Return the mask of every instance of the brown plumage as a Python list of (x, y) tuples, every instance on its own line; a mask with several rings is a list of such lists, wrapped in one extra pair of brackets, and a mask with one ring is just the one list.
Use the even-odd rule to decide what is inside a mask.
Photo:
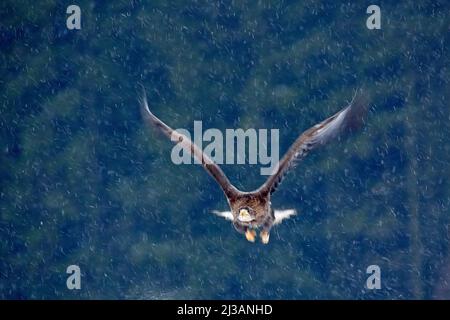
[(363, 118), (367, 110), (367, 105), (361, 92), (357, 92), (348, 106), (332, 116), (302, 133), (292, 145), (280, 161), (276, 169), (263, 185), (255, 191), (245, 192), (239, 190), (233, 186), (218, 165), (214, 163), (211, 159), (186, 136), (174, 130), (165, 124), (150, 111), (144, 91), (141, 101), (141, 108), (143, 116), (151, 125), (157, 128), (173, 141), (180, 144), (185, 150), (190, 152), (203, 166), (208, 173), (216, 180), (226, 196), (231, 211), (212, 211), (216, 214), (232, 221), (235, 228), (246, 236), (247, 240), (254, 242), (257, 228), (262, 228), (260, 235), (263, 243), (268, 243), (271, 227), (294, 214), (296, 210), (288, 210), (278, 211), (271, 208), (270, 198), (288, 171), (312, 150), (321, 145), (325, 144), (344, 133), (361, 126)]

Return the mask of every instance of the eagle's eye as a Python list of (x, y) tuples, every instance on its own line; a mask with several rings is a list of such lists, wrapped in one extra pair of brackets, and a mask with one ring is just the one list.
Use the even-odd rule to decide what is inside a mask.
[(238, 219), (243, 222), (248, 222), (253, 220), (253, 219), (248, 210), (249, 209), (243, 208), (242, 207), (239, 211)]

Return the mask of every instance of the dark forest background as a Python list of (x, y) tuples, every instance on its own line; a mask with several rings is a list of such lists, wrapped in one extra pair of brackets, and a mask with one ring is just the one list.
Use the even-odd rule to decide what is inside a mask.
[[(0, 1), (0, 298), (18, 299), (134, 298), (139, 299), (319, 299), (395, 299), (450, 298), (450, 270), (449, 89), (450, 2), (446, 1), (390, 1), (370, 2), (306, 1)], [(284, 153), (300, 132), (342, 108), (350, 100), (356, 88), (363, 87), (371, 102), (365, 127), (360, 132), (311, 154), (286, 178), (271, 202), (275, 208), (296, 208), (301, 214), (274, 228), (269, 246), (248, 243), (229, 223), (210, 214), (211, 209), (225, 210), (227, 205), (220, 189), (200, 166), (174, 165), (170, 160), (171, 143), (145, 126), (138, 108), (139, 83), (146, 87), (154, 113), (173, 127), (192, 129), (194, 120), (203, 120), (203, 128), (276, 128), (280, 130), (280, 152)], [(224, 165), (223, 170), (240, 189), (252, 190), (264, 181), (256, 165)], [(83, 289), (71, 291), (66, 288), (66, 267), (72, 264), (81, 266)], [(66, 7), (72, 3), (81, 6), (82, 30), (66, 29)], [(382, 290), (366, 290), (367, 266), (374, 264), (381, 266)], [(382, 13), (382, 30), (366, 29), (367, 6), (378, 3)]]

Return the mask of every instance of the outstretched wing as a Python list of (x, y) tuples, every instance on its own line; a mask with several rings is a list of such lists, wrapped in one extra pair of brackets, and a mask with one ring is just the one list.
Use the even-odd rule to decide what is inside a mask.
[(273, 224), (275, 225), (280, 223), (285, 219), (287, 219), (296, 214), (296, 210), (292, 209), (289, 209), (285, 210), (274, 210), (274, 213), (275, 219)]
[(216, 214), (218, 216), (226, 219), (232, 221), (234, 220), (234, 218), (231, 211), (223, 211), (213, 210), (212, 213)]
[(236, 196), (239, 192), (229, 181), (219, 166), (212, 161), (206, 154), (186, 136), (169, 127), (152, 113), (149, 108), (145, 92), (140, 100), (141, 106), (141, 111), (144, 118), (148, 123), (157, 128), (173, 141), (181, 145), (183, 149), (187, 151), (197, 159), (211, 176), (215, 179), (222, 189), (225, 194), (228, 198)]
[(286, 153), (281, 160), (276, 170), (258, 190), (262, 193), (273, 193), (283, 178), (290, 168), (294, 167), (297, 161), (303, 158), (313, 149), (328, 142), (342, 133), (351, 129), (359, 127), (367, 110), (366, 98), (359, 92), (357, 91), (350, 104), (345, 108), (329, 118), (309, 129), (299, 136)]

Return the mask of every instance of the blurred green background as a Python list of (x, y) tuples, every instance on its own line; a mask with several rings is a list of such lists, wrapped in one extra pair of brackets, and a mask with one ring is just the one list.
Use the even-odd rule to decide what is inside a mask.
[[(449, 181), (450, 92), (449, 81), (450, 2), (446, 1), (381, 1), (382, 30), (366, 29), (367, 7), (373, 2), (305, 1), (36, 1), (6, 1), (0, 2), (0, 299), (119, 299), (397, 299), (450, 298)], [(174, 165), (170, 160), (171, 143), (145, 126), (138, 109), (138, 84), (145, 85), (154, 113), (175, 128), (193, 129), (193, 120), (203, 120), (203, 128), (279, 128), (282, 154), (302, 131), (342, 108), (351, 98), (355, 89), (362, 86), (371, 98), (371, 108), (363, 131), (311, 154), (290, 173), (272, 199), (274, 208), (296, 208), (301, 214), (274, 228), (269, 246), (248, 243), (229, 223), (210, 214), (211, 209), (226, 210), (227, 203), (216, 183), (197, 165)], [(257, 165), (223, 165), (223, 170), (238, 187), (249, 191), (264, 182)], [(72, 3), (81, 6), (81, 31), (66, 29), (66, 8)], [(79, 265), (82, 271), (81, 290), (66, 289), (66, 267), (72, 264)], [(382, 290), (366, 290), (367, 266), (374, 264), (381, 266)]]

